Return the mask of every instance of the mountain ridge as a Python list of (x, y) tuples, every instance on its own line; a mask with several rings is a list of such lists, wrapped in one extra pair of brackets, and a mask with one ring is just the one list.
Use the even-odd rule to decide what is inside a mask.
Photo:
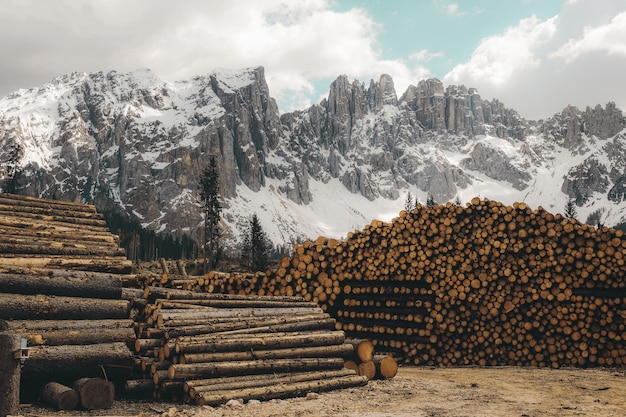
[(234, 244), (248, 219), (255, 211), (274, 243), (285, 243), (321, 235), (338, 238), (376, 218), (388, 220), (403, 208), (407, 191), (424, 201), (431, 196), (438, 203), (482, 196), (508, 204), (519, 201), (560, 213), (569, 199), (576, 201), (582, 222), (591, 216), (609, 227), (626, 221), (626, 118), (614, 103), (582, 110), (569, 106), (549, 119), (529, 122), (497, 100), (483, 100), (476, 89), (459, 86), (446, 86), (437, 79), (421, 80), (398, 97), (390, 75), (368, 84), (340, 76), (330, 85), (328, 97), (307, 109), (281, 115), (267, 85), (263, 67), (234, 70), (220, 70), (184, 81), (166, 82), (147, 69), (126, 73), (74, 73), (59, 77), (39, 89), (20, 90), (0, 99), (0, 161), (5, 167), (0, 184), (5, 189), (12, 172), (18, 172), (12, 183), (20, 192), (28, 195), (94, 203), (100, 210), (115, 211), (157, 232), (198, 237), (202, 218), (197, 184), (210, 155), (217, 155), (224, 206), (225, 239)]

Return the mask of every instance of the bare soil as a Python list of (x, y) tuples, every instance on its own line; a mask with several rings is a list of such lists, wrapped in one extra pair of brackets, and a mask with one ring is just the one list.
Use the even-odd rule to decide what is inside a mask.
[(318, 394), (312, 393), (306, 397), (281, 400), (240, 402), (234, 401), (217, 408), (161, 402), (129, 401), (116, 401), (111, 409), (104, 410), (59, 412), (37, 405), (21, 404), (22, 416), (97, 416), (226, 417), (258, 416), (263, 417), (318, 417), (327, 416), (340, 417), (409, 417), (511, 417), (568, 416), (626, 417), (626, 369), (546, 369), (513, 367), (465, 368), (401, 367), (396, 377), (385, 381), (370, 381), (367, 386)]

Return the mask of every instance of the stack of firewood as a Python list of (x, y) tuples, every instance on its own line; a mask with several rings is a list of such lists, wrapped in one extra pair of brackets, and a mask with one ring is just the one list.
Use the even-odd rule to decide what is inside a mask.
[(4, 194), (0, 194), (0, 329), (26, 339), (29, 348), (28, 355), (21, 370), (22, 396), (26, 398), (37, 398), (40, 388), (50, 382), (58, 382), (69, 385), (83, 377), (99, 377), (122, 383), (130, 373), (135, 362), (129, 346), (133, 346), (136, 338), (131, 315), (132, 299), (142, 296), (141, 291), (122, 287), (136, 279), (131, 273), (132, 263), (126, 259), (118, 244), (118, 237), (109, 232), (102, 217), (93, 206)]
[(345, 331), (349, 337), (369, 339), (381, 350), (391, 352), (406, 362), (415, 364), (470, 365), (527, 365), (553, 367), (570, 366), (613, 366), (626, 364), (626, 242), (622, 231), (604, 227), (599, 229), (539, 209), (533, 210), (521, 202), (508, 207), (500, 203), (476, 198), (464, 208), (453, 204), (420, 207), (411, 212), (403, 212), (389, 223), (375, 220), (362, 231), (351, 232), (344, 241), (321, 238), (295, 246), (294, 256), (283, 259), (279, 268), (246, 280), (247, 293), (298, 296), (316, 303), (338, 321), (336, 328)]
[(158, 398), (170, 398), (202, 404), (215, 405), (234, 399), (266, 399), (293, 396), (312, 390), (319, 391), (366, 384), (367, 379), (343, 367), (344, 357), (352, 354), (353, 346), (345, 343), (345, 332), (334, 330), (335, 321), (315, 304), (296, 297), (276, 297), (212, 294), (158, 287), (146, 287), (148, 304), (144, 311), (144, 319), (135, 347), (137, 354), (144, 357), (145, 378), (126, 382), (128, 392), (147, 392)]

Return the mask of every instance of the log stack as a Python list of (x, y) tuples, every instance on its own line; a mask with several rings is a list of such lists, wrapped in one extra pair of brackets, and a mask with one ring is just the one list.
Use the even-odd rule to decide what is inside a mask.
[(123, 285), (134, 281), (131, 262), (127, 260), (116, 236), (110, 233), (101, 214), (96, 213), (95, 207), (89, 205), (47, 200), (0, 193), (0, 330), (28, 340), (29, 353), (21, 372), (22, 398), (35, 399), (42, 388), (51, 381), (71, 386), (75, 380), (85, 377), (107, 378), (122, 384), (136, 363), (129, 345), (133, 346), (136, 338), (131, 313), (132, 299), (143, 296), (141, 290), (126, 289)]
[(405, 363), (437, 365), (526, 365), (548, 367), (626, 366), (626, 242), (622, 231), (604, 227), (595, 228), (539, 208), (534, 210), (521, 202), (508, 207), (498, 202), (475, 198), (464, 207), (452, 204), (420, 207), (411, 212), (404, 211), (389, 223), (374, 220), (363, 230), (349, 233), (346, 240), (320, 238), (295, 246), (294, 256), (284, 258), (278, 269), (266, 271), (240, 285), (229, 283), (229, 289), (222, 285), (223, 279), (205, 283), (205, 289), (238, 293), (298, 296), (318, 304), (338, 321), (336, 327), (350, 337), (371, 340), (378, 349), (391, 352)]
[(144, 378), (126, 382), (128, 393), (145, 393), (159, 399), (183, 400), (202, 405), (217, 405), (232, 399), (266, 399), (296, 396), (311, 390), (328, 390), (365, 384), (367, 379), (343, 368), (345, 356), (352, 354), (353, 346), (345, 343), (345, 332), (335, 330), (335, 321), (315, 304), (298, 297), (257, 296), (212, 294), (158, 287), (146, 287), (145, 293), (148, 303), (135, 345), (137, 355), (143, 356)]

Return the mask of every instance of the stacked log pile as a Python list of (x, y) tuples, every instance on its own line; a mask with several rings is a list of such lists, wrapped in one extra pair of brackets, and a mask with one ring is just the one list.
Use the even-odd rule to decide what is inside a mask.
[(28, 399), (36, 398), (41, 388), (51, 381), (71, 386), (78, 378), (90, 377), (106, 378), (122, 383), (132, 370), (134, 358), (129, 346), (133, 346), (136, 337), (131, 316), (132, 299), (142, 296), (141, 290), (126, 289), (123, 285), (133, 282), (132, 263), (127, 260), (116, 236), (109, 232), (103, 219), (93, 206), (4, 194), (0, 194), (0, 330), (28, 340), (29, 353), (21, 372), (22, 397)]
[(353, 345), (345, 344), (345, 332), (335, 330), (335, 321), (315, 304), (298, 297), (273, 297), (212, 294), (158, 287), (146, 287), (147, 306), (144, 311), (144, 321), (139, 330), (139, 337), (135, 343), (136, 353), (144, 357), (144, 378), (126, 382), (128, 392), (143, 392), (158, 398), (168, 398), (201, 404), (216, 405), (232, 399), (266, 399), (296, 396), (311, 390), (327, 390), (366, 384), (367, 379), (343, 368), (344, 357), (352, 354)]
[(451, 204), (417, 208), (411, 212), (403, 212), (389, 224), (375, 220), (363, 230), (349, 233), (345, 241), (321, 238), (295, 246), (293, 257), (283, 259), (279, 269), (260, 274), (241, 285), (230, 283), (228, 288), (222, 285), (223, 279), (204, 283), (204, 289), (238, 293), (298, 296), (316, 303), (338, 321), (336, 328), (344, 330), (349, 337), (369, 339), (381, 350), (390, 351), (407, 363), (453, 365), (526, 365), (552, 367), (575, 366), (626, 366), (626, 242), (622, 231), (604, 227), (597, 229), (539, 208), (534, 210), (522, 203), (506, 206), (497, 202), (475, 198), (464, 207)]

